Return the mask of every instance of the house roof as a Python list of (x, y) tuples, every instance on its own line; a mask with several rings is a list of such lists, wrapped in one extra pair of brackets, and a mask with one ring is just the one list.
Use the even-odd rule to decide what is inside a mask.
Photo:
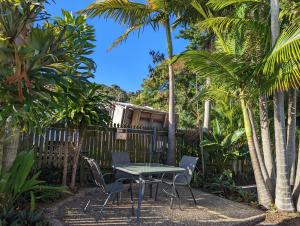
[(120, 102), (114, 102), (115, 105), (123, 106), (125, 108), (129, 108), (143, 111), (152, 112), (163, 114), (166, 114), (167, 112), (152, 108), (152, 107), (147, 106), (143, 106), (135, 105), (130, 103)]

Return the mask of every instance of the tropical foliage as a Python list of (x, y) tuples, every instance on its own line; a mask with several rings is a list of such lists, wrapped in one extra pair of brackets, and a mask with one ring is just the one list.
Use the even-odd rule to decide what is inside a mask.
[(56, 192), (61, 192), (65, 189), (62, 187), (56, 187), (48, 186), (45, 182), (38, 179), (39, 173), (32, 175), (32, 172), (34, 164), (34, 157), (33, 152), (29, 151), (30, 152), (22, 152), (18, 155), (13, 164), (11, 168), (7, 171), (1, 171), (0, 174), (0, 211), (9, 210), (12, 208), (16, 208), (21, 207), (30, 203), (30, 206), (26, 206), (33, 211), (35, 210), (35, 204), (36, 200), (39, 200), (53, 195), (53, 191)]
[[(257, 184), (259, 188), (258, 197), (261, 204), (268, 208), (272, 200), (274, 188), (276, 182), (275, 202), (279, 209), (292, 210), (291, 195), (288, 178), (295, 176), (288, 174), (292, 171), (285, 171), (291, 165), (290, 161), (296, 161), (285, 153), (285, 143), (295, 142), (295, 121), (290, 110), (288, 129), (288, 136), (287, 141), (281, 132), (285, 130), (284, 103), (284, 90), (298, 87), (299, 75), (298, 71), (299, 45), (297, 15), (289, 16), (285, 15), (283, 10), (279, 21), (279, 15), (271, 14), (272, 22), (268, 23), (269, 12), (278, 12), (276, 6), (278, 1), (267, 2), (263, 1), (215, 1), (211, 0), (205, 5), (215, 11), (226, 11), (228, 15), (211, 17), (197, 23), (198, 29), (212, 30), (216, 35), (215, 50), (211, 52), (200, 50), (189, 50), (183, 55), (186, 62), (195, 73), (211, 78), (213, 82), (240, 100), (243, 111), (245, 129)], [(282, 175), (275, 180), (273, 172), (266, 170), (273, 164), (270, 141), (268, 146), (263, 145), (264, 161), (261, 153), (253, 110), (253, 106), (258, 106), (257, 100), (260, 95), (259, 106), (267, 106), (264, 102), (263, 93), (270, 94), (274, 92), (274, 127), (276, 150), (277, 175)], [(268, 110), (260, 108), (260, 119), (262, 135), (268, 134), (262, 141), (271, 139), (268, 124)], [(283, 194), (279, 191), (282, 187), (288, 192)], [(232, 11), (227, 11), (230, 6)], [(296, 100), (290, 99), (291, 103)], [(198, 3), (197, 8), (202, 5)], [(285, 179), (281, 176), (285, 174)]]

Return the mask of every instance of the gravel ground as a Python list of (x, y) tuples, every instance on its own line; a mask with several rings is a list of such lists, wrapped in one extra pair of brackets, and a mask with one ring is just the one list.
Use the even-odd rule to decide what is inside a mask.
[[(247, 225), (255, 225), (265, 219), (264, 212), (252, 207), (231, 201), (203, 192), (199, 190), (193, 189), (197, 200), (197, 206), (194, 205), (191, 198), (185, 189), (178, 191), (183, 194), (182, 201), (182, 210), (180, 210), (178, 205), (175, 201), (172, 211), (169, 207), (169, 199), (160, 191), (157, 202), (149, 198), (149, 190), (146, 189), (144, 199), (142, 204), (141, 219), (141, 225), (194, 225), (212, 226)], [(78, 193), (45, 208), (45, 212), (52, 224), (56, 226), (65, 225), (84, 226), (105, 225), (109, 226), (116, 225), (137, 225), (135, 216), (131, 216), (131, 212), (130, 197), (129, 193), (123, 193), (121, 201), (119, 205), (110, 203), (104, 211), (99, 221), (99, 211), (103, 202), (104, 197), (96, 188), (87, 188), (79, 191)], [(82, 211), (89, 198), (92, 203), (86, 212)], [(134, 187), (134, 196), (137, 197), (137, 186)], [(135, 198), (135, 208), (137, 205), (137, 201)]]

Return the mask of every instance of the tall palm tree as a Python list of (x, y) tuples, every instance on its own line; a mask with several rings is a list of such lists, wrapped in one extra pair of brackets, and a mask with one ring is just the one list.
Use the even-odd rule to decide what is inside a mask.
[[(284, 100), (284, 92), (281, 90), (275, 90), (273, 95), (274, 99), (274, 122), (275, 138), (276, 160), (277, 175), (276, 184), (276, 195), (275, 204), (278, 209), (286, 211), (294, 211), (294, 206), (292, 201), (290, 184), (289, 181), (288, 157), (286, 146), (286, 130), (285, 123)], [(271, 16), (272, 47), (273, 45), (274, 47), (276, 43), (280, 34), (279, 12), (280, 10), (279, 4), (279, 0), (270, 0), (271, 8), (270, 12)]]
[[(269, 34), (271, 30), (270, 25), (265, 23), (266, 20), (259, 21), (259, 20), (240, 17), (233, 18), (227, 17), (214, 17), (199, 23), (199, 27), (211, 28), (220, 31), (225, 35), (225, 39), (229, 46), (229, 51), (218, 53), (210, 54), (203, 52), (186, 52), (185, 57), (187, 62), (197, 73), (215, 78), (215, 82), (221, 82), (225, 84), (237, 84), (233, 87), (229, 85), (228, 90), (240, 90), (239, 95), (243, 111), (245, 128), (252, 162), (258, 190), (258, 194), (260, 203), (268, 208), (273, 199), (270, 193), (270, 187), (267, 183), (270, 179), (266, 169), (264, 160), (261, 156), (256, 131), (255, 133), (254, 120), (250, 108), (254, 93), (260, 94), (259, 88), (263, 84), (272, 85), (270, 90), (285, 90), (291, 87), (295, 88), (299, 86), (299, 69), (297, 61), (299, 57), (300, 29), (295, 22), (287, 25), (281, 33), (275, 45), (268, 47)], [(290, 188), (281, 186), (286, 184), (287, 180), (279, 181), (283, 178), (277, 178), (278, 187), (276, 193), (279, 209), (290, 211), (291, 209)], [(212, 0), (208, 2), (216, 8), (220, 8), (243, 2), (239, 0), (222, 1), (216, 0)], [(284, 152), (278, 153), (281, 163), (281, 173), (288, 173), (285, 168), (284, 163)], [(257, 75), (265, 75), (267, 78), (267, 84), (262, 82)], [(248, 0), (254, 4), (262, 4), (258, 1), (254, 1)], [(287, 196), (283, 203), (283, 195)], [(231, 42), (232, 37), (237, 41)], [(253, 65), (253, 60), (258, 61)], [(262, 7), (268, 7), (268, 4)], [(259, 41), (257, 37), (262, 38)], [(241, 45), (242, 48), (236, 48)], [(259, 54), (260, 50), (264, 50)], [(256, 58), (252, 58), (253, 54)]]
[(258, 153), (255, 146), (249, 111), (249, 89), (253, 90), (244, 84), (251, 84), (247, 75), (244, 75), (245, 71), (251, 71), (250, 67), (246, 69), (245, 68), (247, 64), (241, 61), (239, 56), (235, 57), (233, 55), (225, 52), (215, 53), (211, 53), (204, 51), (187, 51), (182, 57), (186, 60), (186, 64), (196, 73), (205, 77), (210, 77), (215, 86), (217, 84), (239, 100), (240, 101), (243, 114), (245, 131), (248, 143), (249, 150), (253, 168), (257, 186), (259, 203), (267, 208), (272, 202), (272, 198), (271, 193), (265, 181), (261, 165), (259, 161)]
[(119, 38), (113, 43), (112, 48), (127, 38), (129, 34), (134, 31), (143, 29), (146, 26), (151, 26), (156, 32), (160, 25), (165, 28), (168, 54), (169, 84), (169, 115), (168, 120), (169, 124), (168, 133), (168, 149), (167, 160), (168, 164), (175, 164), (175, 157), (176, 141), (175, 137), (176, 127), (175, 104), (175, 93), (174, 70), (171, 61), (173, 57), (173, 46), (171, 32), (171, 18), (176, 14), (176, 9), (181, 9), (177, 5), (182, 5), (182, 1), (174, 0), (176, 1), (164, 0), (148, 0), (147, 3), (142, 3), (125, 0), (106, 0), (104, 1), (97, 1), (88, 6), (85, 10), (80, 11), (80, 13), (84, 13), (91, 17), (101, 16), (105, 18), (111, 18), (120, 24), (128, 26), (128, 30)]

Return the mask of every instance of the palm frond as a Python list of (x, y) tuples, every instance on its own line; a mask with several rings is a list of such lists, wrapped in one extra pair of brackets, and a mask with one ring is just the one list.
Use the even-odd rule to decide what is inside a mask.
[(300, 30), (299, 23), (294, 22), (291, 26), (290, 26), (284, 30), (283, 30), (276, 43), (268, 57), (267, 57), (265, 65), (263, 69), (264, 74), (270, 74), (274, 73), (278, 65), (283, 64), (292, 60), (295, 61), (300, 61)]
[[(213, 15), (212, 14), (209, 10), (209, 9), (204, 8), (199, 1), (200, 0), (194, 0), (191, 4), (200, 15), (206, 20), (212, 18)], [(222, 45), (223, 49), (228, 52), (229, 50), (227, 45), (219, 30), (214, 27), (215, 26), (210, 26), (211, 30), (212, 29)]]
[(290, 61), (284, 64), (280, 65), (280, 69), (276, 72), (276, 76), (272, 76), (274, 75), (272, 74), (268, 76), (268, 81), (267, 81), (270, 85), (268, 92), (271, 93), (275, 90), (287, 90), (290, 88), (294, 88), (296, 89), (300, 87), (300, 62), (294, 61), (295, 60), (290, 60)]
[(200, 13), (200, 14), (203, 18), (207, 19), (209, 17), (208, 13), (205, 9), (201, 4), (199, 1), (195, 0), (190, 4)]
[(222, 17), (211, 17), (213, 18), (208, 18), (196, 24), (196, 26), (200, 29), (216, 29), (219, 31), (230, 31), (233, 29), (256, 30), (254, 31), (265, 31), (268, 27), (267, 21), (265, 22), (260, 21), (253, 19), (238, 18)]
[(201, 51), (191, 50), (183, 53), (182, 57), (185, 61), (186, 65), (195, 73), (201, 75), (205, 77), (209, 77), (214, 80), (218, 83), (222, 81), (230, 86), (235, 86), (241, 83), (239, 75), (241, 72), (244, 65), (239, 62), (235, 59), (233, 55), (231, 55), (224, 53), (210, 53), (206, 51)]
[(254, 3), (265, 4), (267, 3), (263, 0), (209, 0), (207, 4), (210, 7), (215, 10), (220, 10), (226, 7), (233, 5), (245, 3)]
[(130, 1), (126, 0), (107, 0), (103, 1), (97, 1), (89, 5), (86, 9), (79, 11), (79, 13), (88, 15), (90, 17), (102, 16), (107, 19), (110, 18), (119, 23), (119, 24), (133, 26), (137, 24), (140, 24), (148, 20), (151, 15), (155, 10), (151, 8), (148, 4), (144, 4)]
[(108, 50), (110, 51), (114, 48), (119, 44), (122, 42), (126, 41), (129, 35), (133, 32), (141, 29), (144, 25), (145, 24), (139, 24), (141, 25), (136, 25), (131, 27), (127, 29), (125, 33), (123, 34), (117, 39), (113, 42), (111, 46)]

